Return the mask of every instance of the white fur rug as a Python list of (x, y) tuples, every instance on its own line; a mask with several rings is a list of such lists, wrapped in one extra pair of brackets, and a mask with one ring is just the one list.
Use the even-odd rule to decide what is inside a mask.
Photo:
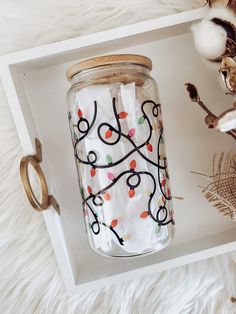
[[(0, 151), (1, 155), (0, 174), (0, 314), (55, 313), (65, 314), (70, 313), (97, 313), (101, 314), (112, 313), (130, 314), (153, 313), (169, 314), (186, 313), (221, 313), (236, 313), (236, 303), (231, 302), (231, 297), (236, 295), (236, 254), (226, 255), (158, 274), (154, 276), (92, 292), (71, 298), (66, 295), (51, 245), (42, 216), (31, 209), (24, 197), (19, 178), (19, 161), (22, 155), (17, 134), (3, 92), (0, 86)], [(202, 4), (202, 0), (79, 0), (56, 1), (50, 0), (35, 1), (29, 0), (0, 0), (0, 54), (6, 53), (72, 37), (87, 33), (127, 24), (176, 12), (198, 7)]]

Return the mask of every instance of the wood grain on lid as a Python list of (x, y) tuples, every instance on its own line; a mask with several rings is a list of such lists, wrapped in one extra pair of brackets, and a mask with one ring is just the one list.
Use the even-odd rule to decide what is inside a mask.
[(73, 76), (84, 70), (85, 70), (105, 65), (115, 64), (122, 63), (131, 63), (141, 65), (149, 69), (150, 71), (152, 68), (152, 61), (148, 58), (144, 56), (140, 55), (130, 54), (116, 54), (114, 55), (110, 55), (102, 56), (84, 60), (72, 66), (67, 70), (66, 75), (68, 80), (70, 81)]

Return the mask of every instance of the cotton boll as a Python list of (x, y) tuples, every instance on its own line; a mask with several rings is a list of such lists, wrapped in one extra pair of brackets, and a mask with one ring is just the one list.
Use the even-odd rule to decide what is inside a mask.
[(196, 48), (200, 55), (205, 58), (211, 60), (217, 59), (218, 58), (225, 53), (226, 48), (227, 34), (225, 30), (221, 27), (217, 25), (210, 21), (204, 20), (199, 23), (194, 25), (191, 27), (193, 35)]
[(230, 9), (226, 8), (222, 6), (219, 7), (210, 9), (208, 13), (207, 19), (210, 20), (216, 18), (218, 18), (224, 21), (226, 21), (232, 23), (234, 26), (236, 23), (236, 17), (234, 12)]
[(216, 129), (222, 132), (227, 132), (236, 128), (236, 109), (234, 108), (232, 108), (223, 113), (218, 119), (215, 127)]

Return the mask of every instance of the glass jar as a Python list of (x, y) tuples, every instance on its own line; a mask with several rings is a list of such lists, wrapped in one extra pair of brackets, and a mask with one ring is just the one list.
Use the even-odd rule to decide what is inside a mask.
[(150, 75), (152, 64), (151, 60), (143, 56), (127, 55), (112, 55), (99, 57), (83, 61), (69, 68), (67, 72), (67, 78), (72, 83), (67, 95), (68, 113), (72, 140), (78, 172), (80, 189), (83, 201), (83, 207), (85, 223), (90, 244), (94, 251), (102, 255), (121, 258), (142, 255), (156, 252), (167, 246), (172, 241), (174, 225), (167, 161), (165, 153), (161, 109), (156, 83)]

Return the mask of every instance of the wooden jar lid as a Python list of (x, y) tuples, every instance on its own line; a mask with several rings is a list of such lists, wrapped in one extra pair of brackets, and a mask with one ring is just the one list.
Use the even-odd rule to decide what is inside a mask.
[(106, 65), (122, 63), (130, 63), (144, 66), (150, 70), (152, 70), (152, 61), (148, 58), (144, 56), (140, 55), (130, 54), (117, 54), (113, 55), (109, 55), (97, 57), (89, 59), (87, 59), (72, 66), (67, 70), (66, 75), (69, 82), (71, 80), (73, 76), (84, 70), (86, 70), (97, 67)]

